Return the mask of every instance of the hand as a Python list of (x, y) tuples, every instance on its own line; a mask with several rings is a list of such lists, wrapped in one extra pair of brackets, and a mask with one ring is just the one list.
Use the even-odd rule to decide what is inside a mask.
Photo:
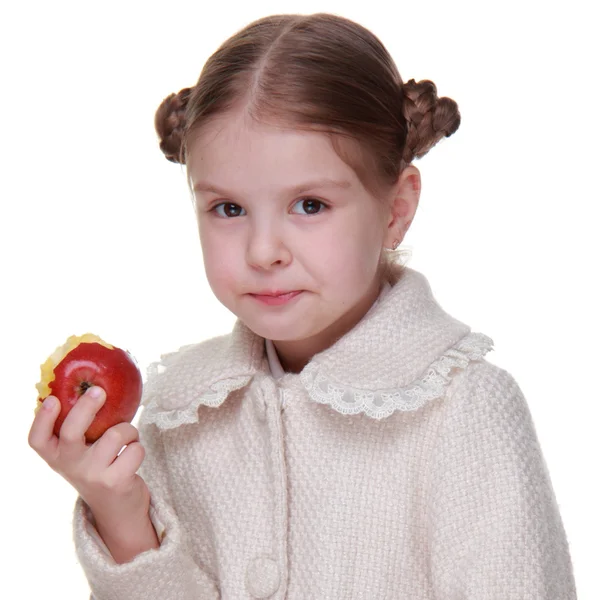
[[(69, 412), (59, 432), (59, 437), (53, 434), (54, 423), (60, 411), (60, 401), (54, 396), (48, 396), (37, 413), (29, 433), (28, 443), (48, 464), (74, 487), (90, 508), (97, 521), (101, 520), (105, 527), (114, 527), (137, 520), (147, 518), (150, 500), (150, 493), (144, 480), (136, 473), (145, 457), (145, 451), (139, 440), (139, 431), (127, 421), (111, 427), (93, 444), (86, 443), (84, 435), (106, 398), (104, 390), (97, 385), (86, 391)], [(93, 397), (98, 392), (100, 397)]]

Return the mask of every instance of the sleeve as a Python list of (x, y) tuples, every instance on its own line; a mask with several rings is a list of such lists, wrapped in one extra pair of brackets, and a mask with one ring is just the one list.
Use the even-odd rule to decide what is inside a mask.
[(517, 383), (509, 373), (486, 362), (472, 364), (461, 375), (447, 398), (448, 402), (439, 429), (431, 462), (428, 533), (430, 542), (431, 578), (436, 600), (576, 600), (576, 592), (568, 543), (549, 474), (527, 403)]
[(76, 501), (73, 522), (73, 531), (76, 553), (89, 584), (91, 592), (90, 600), (218, 600), (220, 596), (217, 585), (209, 575), (199, 568), (192, 558), (184, 533), (171, 504), (166, 474), (166, 463), (159, 431), (154, 425), (139, 425), (140, 439), (146, 451), (144, 460), (138, 472), (146, 482), (151, 494), (150, 517), (154, 525), (161, 544), (159, 548), (141, 553), (128, 563), (116, 564), (94, 526), (93, 517), (89, 508), (79, 496)]

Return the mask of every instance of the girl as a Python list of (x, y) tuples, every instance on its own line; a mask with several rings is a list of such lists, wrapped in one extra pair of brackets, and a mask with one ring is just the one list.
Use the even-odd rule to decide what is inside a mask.
[(420, 174), (411, 162), (458, 128), (461, 119), (455, 101), (439, 97), (432, 81), (403, 82), (390, 55), (374, 35), (352, 21), (329, 14), (272, 16), (254, 22), (225, 42), (206, 64), (195, 87), (168, 96), (155, 113), (160, 146), (169, 160), (185, 164), (193, 197), (207, 278), (216, 297), (239, 318), (230, 334), (183, 347), (149, 367), (138, 430), (126, 422), (109, 429), (95, 445), (85, 446), (83, 435), (105, 397), (102, 389), (93, 387), (67, 416), (58, 439), (51, 434), (60, 402), (50, 396), (30, 431), (30, 445), (78, 490), (73, 527), (77, 552), (95, 600), (289, 599), (564, 600), (576, 598), (567, 538), (528, 406), (514, 377), (485, 359), (493, 340), (447, 314), (438, 304), (424, 275), (401, 264), (396, 252), (415, 216), (420, 194)]

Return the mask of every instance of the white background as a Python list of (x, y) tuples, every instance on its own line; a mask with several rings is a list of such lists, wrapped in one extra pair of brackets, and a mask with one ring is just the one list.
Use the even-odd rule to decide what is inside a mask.
[(163, 352), (230, 330), (234, 317), (213, 298), (205, 280), (195, 222), (182, 168), (167, 161), (159, 150), (153, 126), (154, 111), (165, 96), (195, 83), (205, 60), (226, 38), (255, 18), (278, 12), (336, 12), (371, 28), (389, 48), (404, 79), (433, 79), (440, 94), (457, 100), (463, 117), (459, 130), (415, 164), (422, 172), (423, 190), (417, 216), (402, 246), (413, 251), (408, 265), (424, 273), (444, 310), (494, 339), (496, 349), (487, 358), (515, 375), (528, 400), (569, 538), (580, 600), (600, 598), (598, 571), (598, 418), (598, 237), (598, 46), (594, 2), (581, 0), (477, 2), (473, 0), (413, 2), (290, 1), (235, 3), (189, 1), (151, 2), (20, 2), (6, 2), (0, 12), (1, 88), (0, 164), (1, 326), (3, 378), (2, 493), (3, 585), (11, 598), (87, 599), (87, 584), (74, 552), (70, 522), (76, 493), (27, 444), (41, 362), (70, 335), (91, 331), (134, 354), (143, 369)]

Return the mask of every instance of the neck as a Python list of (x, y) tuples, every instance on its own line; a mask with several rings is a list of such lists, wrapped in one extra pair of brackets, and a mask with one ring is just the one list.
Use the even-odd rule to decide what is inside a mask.
[(361, 320), (371, 307), (379, 295), (381, 288), (380, 280), (376, 279), (374, 284), (357, 304), (324, 330), (309, 338), (298, 340), (286, 340), (280, 341), (272, 340), (280, 362), (285, 372), (300, 373), (314, 355), (325, 350), (331, 346), (348, 332)]

